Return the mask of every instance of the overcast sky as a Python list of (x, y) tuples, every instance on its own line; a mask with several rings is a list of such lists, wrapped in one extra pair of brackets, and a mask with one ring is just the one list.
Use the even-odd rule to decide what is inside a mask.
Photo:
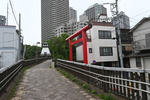
[[(20, 13), (22, 14), (22, 22), (21, 26), (23, 31), (22, 30), (22, 34), (24, 37), (24, 44), (36, 45), (36, 42), (41, 42), (41, 4), (41, 0), (11, 0), (13, 4), (15, 13), (18, 21), (19, 12)], [(132, 27), (140, 20), (144, 17), (146, 17), (150, 16), (150, 0), (118, 0), (119, 2), (119, 11), (123, 11), (127, 15), (130, 17), (131, 24), (131, 28)], [(111, 3), (116, 1), (114, 0), (69, 0), (70, 6), (71, 7), (73, 7), (76, 11), (77, 9), (77, 14), (78, 16), (82, 14), (87, 8), (93, 4), (98, 3), (102, 4), (105, 3)], [(8, 0), (0, 0), (0, 15), (2, 15), (6, 16), (7, 12), (7, 4)], [(9, 6), (9, 25), (16, 25), (16, 23), (13, 16), (10, 5)], [(104, 5), (107, 9), (108, 16), (111, 17), (110, 6), (111, 5)], [(18, 26), (17, 27), (18, 29)]]

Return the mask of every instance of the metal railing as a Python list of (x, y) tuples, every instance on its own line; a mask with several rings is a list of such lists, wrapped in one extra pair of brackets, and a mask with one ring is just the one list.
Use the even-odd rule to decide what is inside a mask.
[(143, 50), (150, 49), (150, 43), (149, 45), (150, 39), (150, 38), (146, 38), (148, 39), (142, 39), (137, 41), (133, 41), (132, 43), (134, 51), (135, 50)]
[(38, 62), (36, 62), (36, 59), (22, 60), (21, 60), (10, 66), (5, 68), (2, 68), (0, 71), (0, 98), (3, 94), (4, 93), (8, 91), (6, 91), (11, 82), (12, 82), (17, 75), (20, 71), (22, 68), (32, 65), (39, 63), (48, 59), (50, 59), (50, 57), (44, 57), (42, 58), (38, 58)]
[(68, 61), (59, 59), (57, 61), (57, 66), (62, 68), (68, 71), (74, 75), (75, 76), (87, 82), (88, 83), (92, 84), (99, 88), (104, 90), (104, 92), (108, 92), (108, 90), (117, 95), (124, 97), (128, 99), (137, 100), (149, 100), (150, 98), (150, 70), (147, 70), (135, 68), (125, 68), (109, 67), (105, 67), (101, 66), (91, 65), (75, 62)]

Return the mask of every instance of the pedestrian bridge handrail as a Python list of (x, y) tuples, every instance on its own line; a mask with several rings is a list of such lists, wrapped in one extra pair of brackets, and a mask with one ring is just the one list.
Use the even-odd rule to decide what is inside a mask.
[(134, 68), (124, 68), (110, 67), (106, 67), (93, 65), (85, 64), (77, 62), (68, 61), (60, 59), (58, 59), (57, 62), (57, 66), (62, 68), (70, 72), (77, 77), (85, 81), (98, 87), (102, 89), (106, 92), (109, 90), (113, 93), (117, 95), (125, 97), (128, 99), (135, 99), (140, 100), (141, 98), (144, 100), (148, 100), (148, 97), (150, 93), (149, 86), (150, 88), (150, 70), (148, 69), (149, 70)]
[(145, 72), (150, 74), (150, 69), (146, 69), (145, 71), (145, 69), (133, 68), (126, 68), (112, 67), (107, 67), (94, 65), (81, 63), (79, 62), (70, 61), (59, 59), (57, 60), (59, 61), (68, 62), (69, 63), (76, 64), (84, 66), (87, 66), (99, 69), (109, 70), (112, 71), (110, 70), (118, 71), (122, 71), (135, 72)]
[(11, 82), (13, 81), (16, 76), (20, 71), (21, 69), (26, 67), (29, 66), (33, 65), (34, 64), (39, 63), (45, 60), (50, 59), (50, 57), (45, 57), (41, 58), (38, 58), (38, 63), (36, 59), (22, 60), (19, 61), (12, 65), (5, 68), (0, 69), (0, 98), (2, 96), (4, 92), (8, 92), (6, 91)]

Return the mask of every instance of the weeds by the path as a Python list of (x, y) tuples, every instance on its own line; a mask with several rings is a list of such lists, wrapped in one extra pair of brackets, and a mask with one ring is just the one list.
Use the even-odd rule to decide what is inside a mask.
[(12, 98), (16, 91), (18, 84), (19, 86), (20, 81), (24, 74), (26, 70), (32, 67), (33, 66), (28, 66), (30, 67), (26, 67), (21, 70), (21, 73), (19, 77), (16, 81), (16, 83), (14, 87), (12, 89), (8, 96), (7, 100), (10, 100)]
[(83, 83), (81, 82), (75, 77), (69, 73), (59, 68), (56, 69), (61, 73), (67, 78), (68, 78), (80, 86), (81, 86), (86, 90), (91, 93), (97, 96), (102, 99), (107, 100), (114, 100), (114, 99), (110, 93), (110, 92), (109, 90), (108, 94), (97, 94), (95, 90), (94, 90), (89, 87), (88, 83)]

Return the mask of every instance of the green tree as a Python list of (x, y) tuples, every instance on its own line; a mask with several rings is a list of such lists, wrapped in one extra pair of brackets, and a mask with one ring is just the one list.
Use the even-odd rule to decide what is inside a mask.
[[(26, 46), (25, 59), (29, 59), (36, 58), (36, 46), (27, 45), (23, 45)], [(40, 47), (38, 47), (38, 55), (40, 55), (42, 48)]]
[[(52, 38), (49, 40), (48, 41), (49, 47), (52, 54), (53, 58), (57, 59), (58, 58), (62, 59), (69, 60), (69, 44), (67, 40), (66, 42), (66, 38), (70, 36), (69, 35), (65, 33), (62, 34), (58, 37)], [(77, 59), (76, 58), (76, 54), (75, 56), (76, 53), (75, 46), (71, 47), (73, 48), (73, 52), (74, 56), (73, 54), (73, 60)]]

